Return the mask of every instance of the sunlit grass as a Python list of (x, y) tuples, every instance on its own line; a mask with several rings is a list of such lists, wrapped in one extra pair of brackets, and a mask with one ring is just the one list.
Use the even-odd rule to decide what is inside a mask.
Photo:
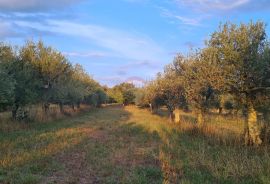
[(243, 146), (241, 138), (242, 126), (242, 120), (224, 116), (220, 117), (213, 115), (208, 115), (206, 125), (202, 128), (196, 127), (195, 116), (191, 113), (182, 112), (181, 122), (176, 124), (169, 121), (164, 110), (161, 114), (152, 114), (146, 109), (140, 109), (134, 106), (123, 107), (119, 106), (110, 106), (99, 109), (93, 109), (89, 112), (76, 117), (71, 117), (45, 123), (31, 123), (24, 127), (8, 132), (2, 132), (0, 136), (0, 183), (82, 183), (86, 182), (95, 183), (181, 183), (268, 183), (270, 179), (270, 150), (268, 146), (257, 148)]
[(234, 117), (210, 115), (205, 116), (206, 124), (201, 130), (196, 126), (195, 117), (192, 113), (181, 112), (181, 122), (177, 124), (171, 123), (165, 118), (167, 113), (158, 113), (158, 115), (152, 115), (146, 110), (140, 110), (134, 107), (127, 107), (127, 111), (131, 112), (131, 120), (141, 125), (147, 130), (154, 131), (156, 130), (162, 139), (159, 156), (164, 177), (164, 182), (173, 183), (261, 183), (269, 183), (270, 179), (270, 148), (267, 146), (259, 148), (245, 147), (242, 140), (243, 119)]
[(0, 149), (1, 157), (0, 162), (0, 166), (4, 168), (21, 165), (34, 160), (55, 154), (80, 143), (86, 136), (86, 134), (90, 133), (92, 129), (82, 128), (66, 128), (58, 130), (51, 132), (43, 132), (45, 133), (37, 132), (27, 132), (32, 136), (20, 136), (10, 143), (10, 140), (3, 140)]

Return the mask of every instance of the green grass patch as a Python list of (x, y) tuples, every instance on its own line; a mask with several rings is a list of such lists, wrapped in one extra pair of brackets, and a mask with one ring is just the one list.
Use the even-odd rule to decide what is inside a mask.
[(109, 106), (101, 109), (94, 109), (77, 117), (42, 123), (30, 123), (26, 126), (4, 133), (0, 133), (0, 183), (20, 184), (25, 183), (82, 183), (86, 181), (92, 183), (128, 183), (142, 184), (147, 183), (226, 183), (269, 183), (270, 177), (270, 146), (263, 146), (258, 148), (242, 146), (240, 138), (242, 119), (237, 119), (208, 115), (207, 120), (207, 126), (199, 130), (194, 122), (194, 115), (182, 112), (183, 120), (180, 124), (169, 123), (164, 111), (163, 115), (152, 115), (149, 111), (132, 107)]

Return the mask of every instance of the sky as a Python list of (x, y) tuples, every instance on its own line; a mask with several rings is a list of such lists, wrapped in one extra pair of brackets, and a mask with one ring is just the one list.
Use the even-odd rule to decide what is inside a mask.
[[(141, 85), (144, 81), (148, 81), (154, 78), (157, 72), (162, 71), (165, 65), (171, 62), (177, 53), (187, 54), (192, 49), (203, 48), (205, 42), (222, 23), (230, 22), (238, 24), (253, 21), (261, 21), (270, 24), (270, 1), (266, 0), (0, 0), (0, 41), (14, 45), (22, 45), (28, 40), (43, 40), (45, 44), (51, 46), (60, 51), (73, 63), (80, 63), (92, 77), (103, 85), (113, 86), (122, 82), (133, 82), (137, 85)], [(268, 36), (270, 32), (270, 25), (266, 29)]]

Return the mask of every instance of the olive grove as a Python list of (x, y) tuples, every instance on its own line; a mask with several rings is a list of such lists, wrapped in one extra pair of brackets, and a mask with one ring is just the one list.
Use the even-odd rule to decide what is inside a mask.
[(72, 65), (65, 56), (58, 51), (50, 47), (45, 46), (42, 41), (36, 42), (29, 41), (21, 47), (13, 47), (7, 44), (1, 43), (0, 48), (0, 111), (11, 110), (14, 119), (21, 119), (27, 117), (20, 117), (19, 111), (25, 111), (26, 106), (36, 104), (41, 104), (45, 113), (47, 113), (51, 104), (58, 104), (62, 113), (64, 105), (75, 106), (79, 108), (81, 103), (98, 106), (104, 102), (107, 97), (101, 86), (89, 76), (80, 65)]
[(257, 117), (259, 112), (263, 114), (265, 127), (268, 127), (269, 119), (270, 75), (270, 56), (269, 41), (266, 34), (264, 22), (251, 22), (248, 24), (243, 24), (237, 25), (229, 23), (220, 26), (218, 30), (211, 35), (209, 40), (205, 44), (204, 48), (193, 51), (187, 56), (177, 55), (172, 63), (165, 67), (164, 72), (159, 74), (156, 79), (148, 83), (145, 87), (145, 101), (162, 105), (166, 105), (171, 117), (174, 110), (178, 108), (190, 108), (197, 116), (197, 120), (198, 126), (203, 126), (204, 122), (204, 114), (208, 112), (210, 108), (217, 108), (221, 114), (223, 108), (230, 111), (231, 113), (232, 109), (242, 110), (242, 115), (245, 119), (244, 136), (245, 144), (260, 145), (262, 142), (262, 127), (259, 126)]

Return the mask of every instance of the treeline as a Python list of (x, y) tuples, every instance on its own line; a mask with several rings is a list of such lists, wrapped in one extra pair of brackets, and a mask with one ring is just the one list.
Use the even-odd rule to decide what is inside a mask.
[(105, 89), (106, 92), (108, 96), (108, 103), (118, 103), (126, 105), (135, 104), (136, 94), (136, 93), (138, 90), (139, 89), (135, 87), (134, 84), (130, 83), (122, 83), (120, 84), (113, 86), (115, 87)]
[[(204, 115), (214, 108), (219, 110), (221, 114), (224, 108), (228, 113), (237, 112), (242, 114), (245, 119), (244, 138), (246, 144), (260, 145), (263, 140), (270, 141), (262, 138), (262, 131), (269, 136), (270, 108), (270, 44), (266, 34), (264, 22), (249, 23), (237, 25), (229, 23), (220, 26), (219, 30), (213, 33), (203, 49), (193, 50), (186, 56), (181, 54), (177, 55), (172, 63), (166, 66), (163, 73), (159, 73), (156, 79), (150, 82), (145, 86), (143, 95), (140, 101), (140, 105), (151, 104), (152, 110), (162, 105), (166, 105), (172, 117), (170, 118), (179, 120), (177, 110), (182, 109), (187, 111), (191, 110), (196, 113), (198, 126), (203, 127), (205, 123)], [(260, 126), (257, 118), (259, 113), (262, 117), (265, 126)]]
[(88, 75), (86, 71), (79, 64), (72, 65), (64, 55), (53, 48), (45, 46), (41, 41), (37, 43), (29, 41), (21, 47), (16, 47), (3, 43), (0, 44), (0, 112), (9, 110), (12, 111), (12, 117), (19, 120), (27, 118), (27, 114), (26, 107), (32, 104), (41, 104), (45, 113), (47, 113), (50, 107), (50, 104), (58, 104), (62, 113), (64, 105), (68, 105), (74, 108), (75, 106), (79, 108), (81, 103), (87, 104), (95, 106), (99, 106), (107, 100), (107, 96), (102, 87)]

